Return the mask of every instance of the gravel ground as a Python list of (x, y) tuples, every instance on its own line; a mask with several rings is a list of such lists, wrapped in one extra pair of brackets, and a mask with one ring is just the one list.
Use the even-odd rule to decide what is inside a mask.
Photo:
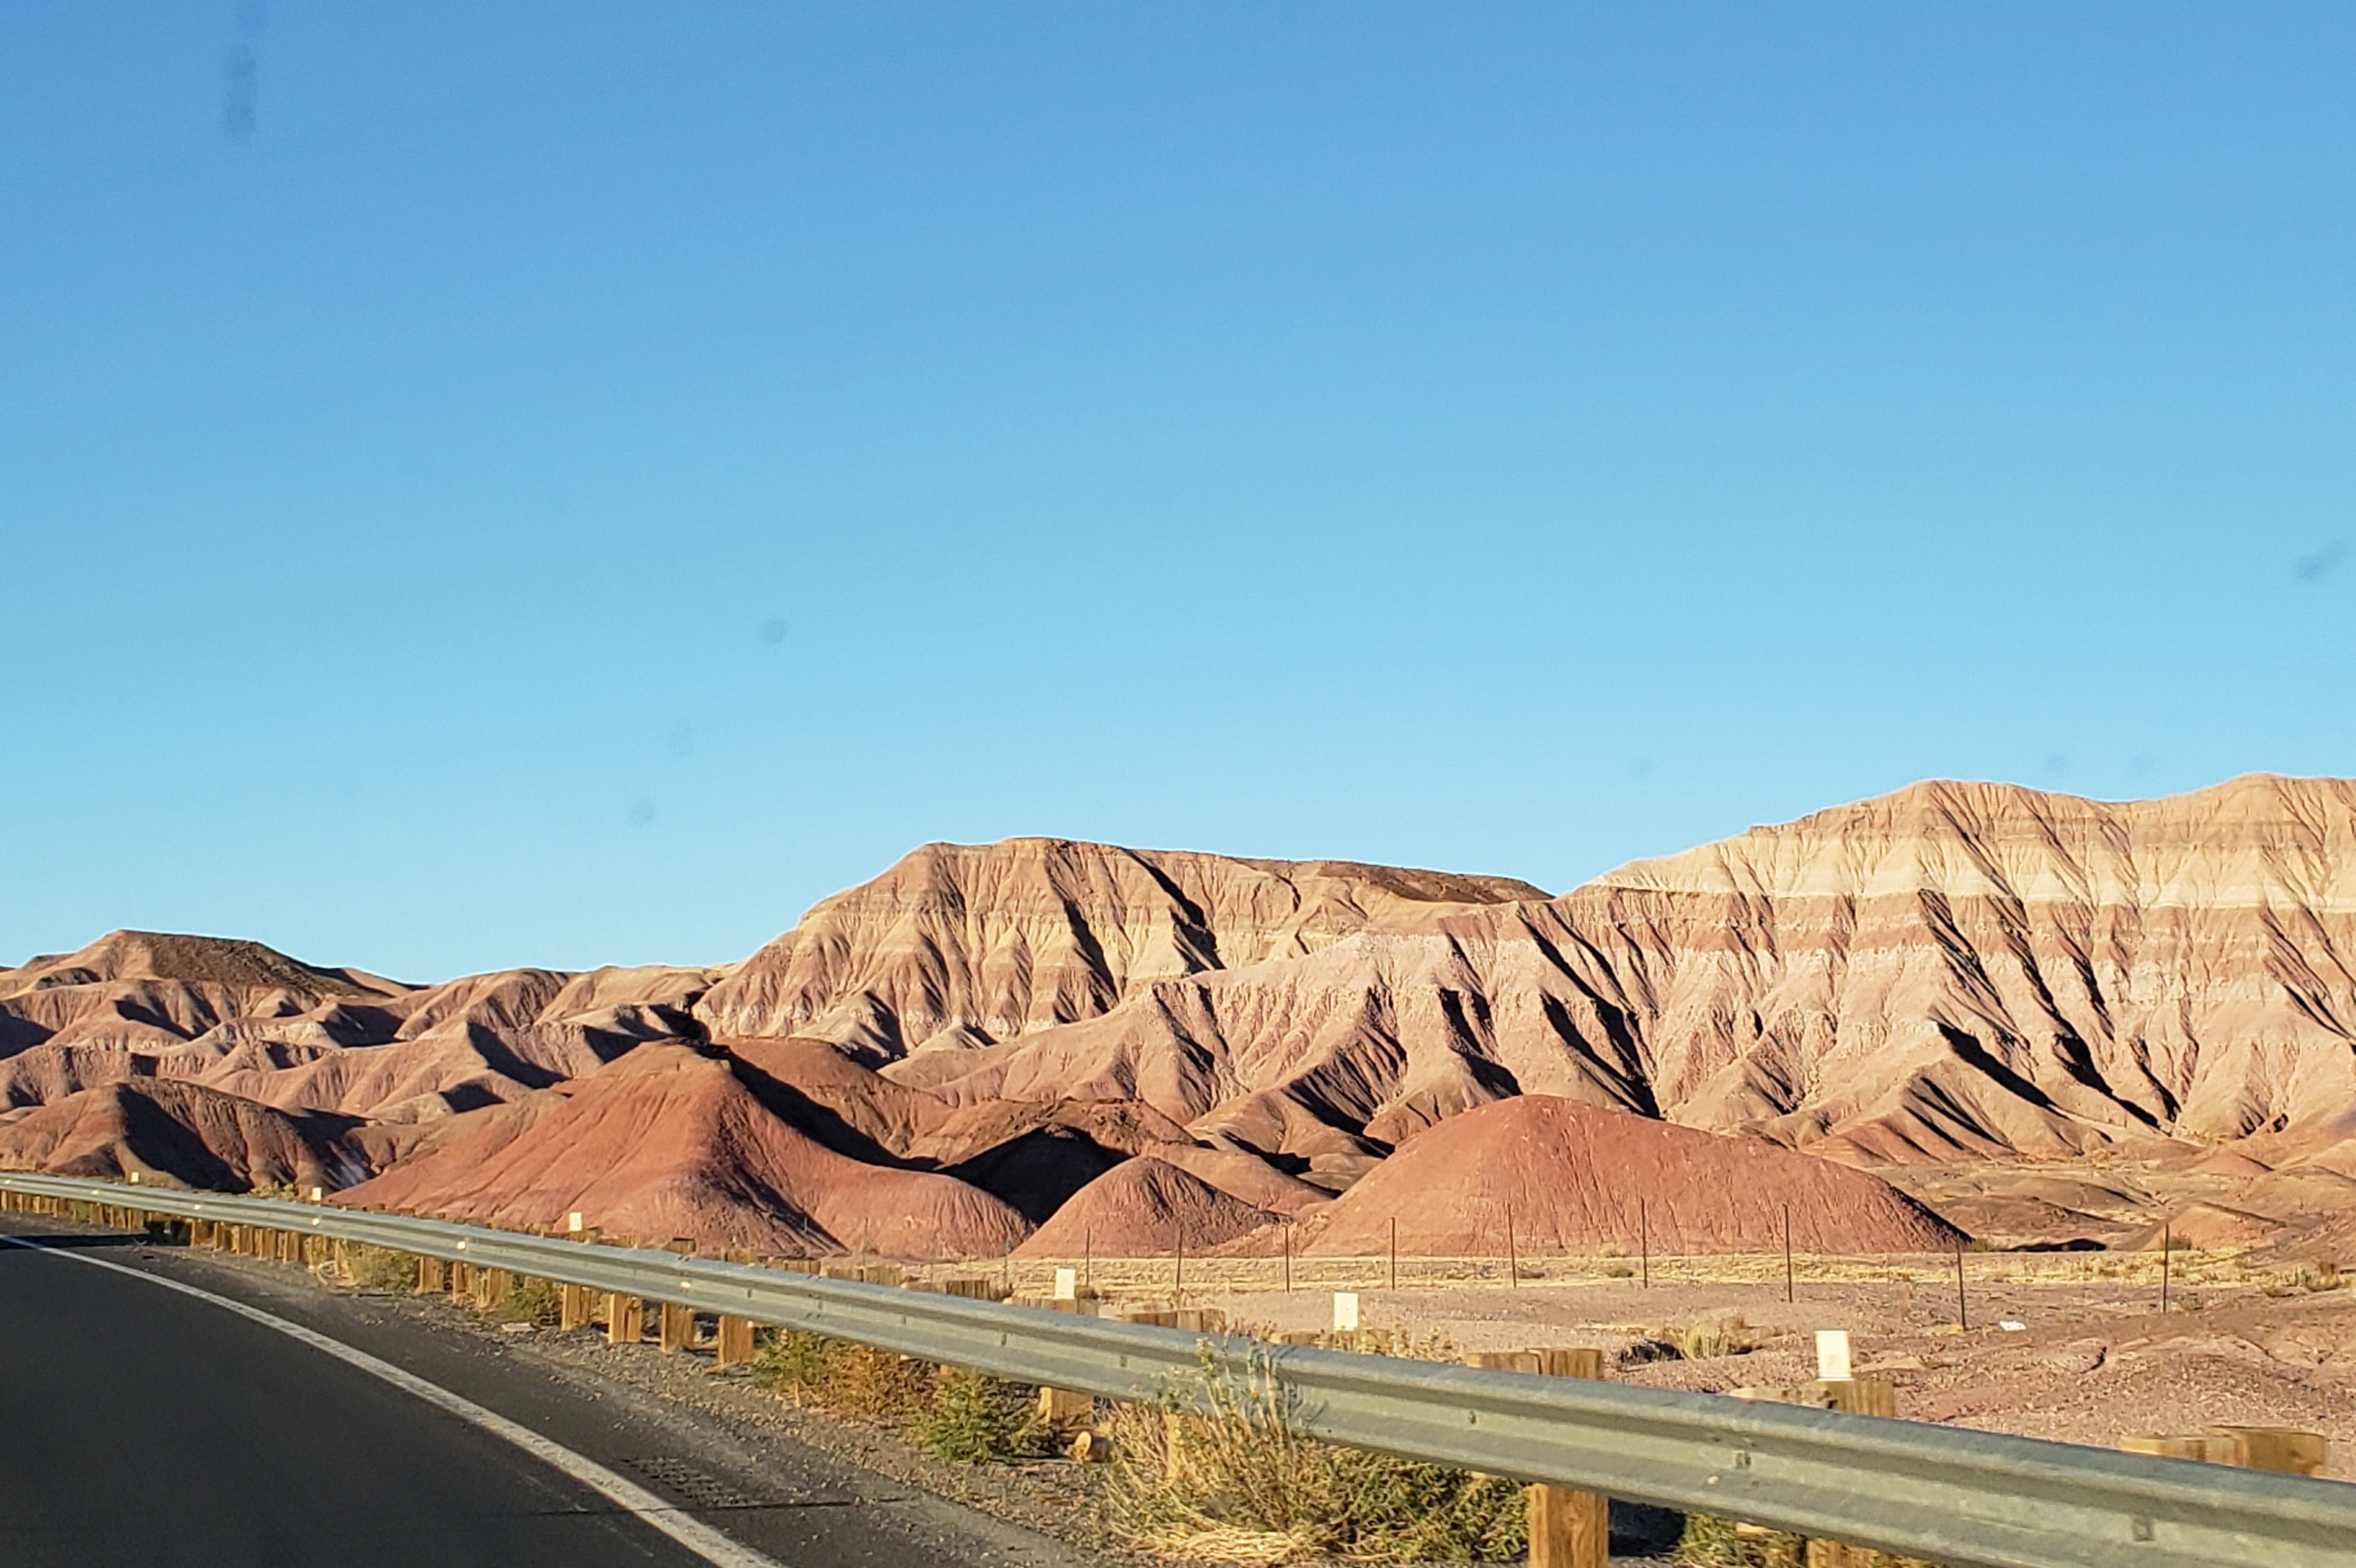
[[(2266, 1294), (2259, 1283), (2222, 1283), (2228, 1271), (2211, 1265), (2161, 1314), (2156, 1290), (2142, 1281), (2070, 1280), (2062, 1264), (2025, 1264), (1973, 1255), (1966, 1267), (1996, 1275), (1969, 1284), (1970, 1332), (1957, 1328), (1953, 1278), (1803, 1283), (1787, 1304), (1781, 1281), (1580, 1285), (1362, 1293), (1361, 1321), (1430, 1346), (1465, 1351), (1591, 1344), (1620, 1359), (1645, 1340), (1676, 1341), (1687, 1326), (1740, 1319), (1735, 1337), (1756, 1342), (1749, 1353), (1618, 1366), (1612, 1375), (1633, 1383), (1714, 1392), (1794, 1384), (1815, 1377), (1814, 1330), (1850, 1330), (1857, 1371), (1892, 1381), (1903, 1417), (2108, 1447), (2133, 1433), (2200, 1430), (2211, 1423), (2288, 1426), (2324, 1434), (2331, 1445), (2327, 1477), (2356, 1479), (2356, 1292), (2346, 1289)], [(1234, 1320), (1285, 1332), (1329, 1326), (1330, 1295), (1295, 1292), (1233, 1295), (1223, 1302)]]

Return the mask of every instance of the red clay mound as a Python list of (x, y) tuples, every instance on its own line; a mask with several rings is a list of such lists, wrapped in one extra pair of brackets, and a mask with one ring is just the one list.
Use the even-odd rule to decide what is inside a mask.
[(1144, 1257), (1171, 1255), (1182, 1241), (1188, 1253), (1198, 1253), (1240, 1237), (1278, 1219), (1278, 1215), (1242, 1202), (1184, 1170), (1151, 1155), (1129, 1159), (1080, 1189), (1016, 1251), (1018, 1255), (1034, 1257)]
[(656, 1240), (690, 1236), (704, 1246), (781, 1252), (860, 1249), (888, 1256), (997, 1255), (1029, 1231), (1027, 1221), (997, 1199), (947, 1176), (867, 1164), (829, 1147), (786, 1120), (737, 1075), (734, 1061), (685, 1046), (648, 1045), (555, 1092), (530, 1116), (502, 1117), (480, 1133), (423, 1154), (344, 1196), (348, 1203), (418, 1210), (513, 1227), (562, 1223), (572, 1211), (608, 1233)]
[(336, 1188), (366, 1178), (369, 1167), (347, 1139), (353, 1123), (347, 1118), (284, 1112), (252, 1101), (185, 1082), (145, 1079), (110, 1084), (83, 1090), (0, 1127), (0, 1167), (112, 1179), (137, 1172), (144, 1183), (234, 1192), (268, 1185)]
[(1639, 1199), (1653, 1251), (1666, 1254), (1780, 1250), (1787, 1206), (1793, 1248), (1808, 1253), (1879, 1253), (1950, 1249), (1964, 1234), (1878, 1177), (1754, 1140), (1721, 1136), (1549, 1096), (1526, 1096), (1466, 1112), (1421, 1133), (1301, 1227), (1304, 1251), (1367, 1256), (1386, 1250), (1395, 1218), (1399, 1250), (1420, 1255), (1504, 1254), (1507, 1216), (1522, 1250), (1585, 1252), (1639, 1244)]

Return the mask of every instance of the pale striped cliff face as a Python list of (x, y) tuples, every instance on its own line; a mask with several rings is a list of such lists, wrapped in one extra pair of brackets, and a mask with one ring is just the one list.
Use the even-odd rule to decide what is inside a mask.
[(1150, 983), (1311, 954), (1356, 931), (1402, 924), (1438, 906), (1545, 897), (1538, 889), (1514, 881), (1334, 863), (1253, 861), (1044, 839), (1018, 839), (990, 845), (925, 845), (876, 879), (820, 902), (798, 927), (748, 960), (701, 1000), (696, 1013), (716, 1037), (815, 1035), (888, 1060), (934, 1045), (980, 1047), (1097, 1017)]
[(1640, 994), (1651, 1084), (1670, 1116), (1708, 1126), (1758, 1121), (1802, 1141), (1831, 1133), (1874, 1150), (2068, 1147), (2155, 1130), (2214, 1140), (2297, 1124), (2329, 1125), (2356, 1107), (2350, 1028), (2356, 1013), (2356, 785), (2254, 777), (2169, 800), (2109, 805), (2002, 786), (1933, 783), (1613, 873), (1562, 900), (1571, 922), (1615, 940), (1623, 979)]
[[(1031, 1007), (887, 1067), (889, 1076), (958, 1102), (1058, 1096), (1141, 1100), (1202, 1134), (1355, 1170), (1419, 1128), (1514, 1093), (1542, 1092), (1873, 1160), (2073, 1151), (2157, 1133), (2220, 1140), (2282, 1127), (2329, 1128), (2356, 1104), (2348, 1024), (2356, 1007), (2356, 786), (2255, 777), (2169, 800), (2111, 805), (2002, 786), (1929, 784), (1613, 873), (1559, 898), (1435, 899), (1312, 926), (1241, 923), (1255, 937), (1172, 961), (1173, 944), (1100, 944), (1132, 960), (1080, 1004), (1042, 1013), (1034, 967)], [(956, 978), (932, 989), (869, 983), (856, 997), (917, 996), (903, 1015), (952, 1021), (974, 989)], [(801, 970), (797, 1015), (841, 1028), (841, 990)], [(897, 958), (881, 942), (842, 964), (842, 973), (888, 973)], [(942, 954), (959, 948), (937, 924), (919, 947), (941, 973)], [(1086, 899), (1058, 906), (1092, 930)]]

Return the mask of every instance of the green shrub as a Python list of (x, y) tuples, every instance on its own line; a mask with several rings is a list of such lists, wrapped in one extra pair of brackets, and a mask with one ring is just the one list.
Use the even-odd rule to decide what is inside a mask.
[[(1674, 1560), (1682, 1568), (1799, 1568), (1809, 1560), (1808, 1542), (1800, 1536), (1775, 1530), (1745, 1529), (1728, 1520), (1697, 1514), (1688, 1515)], [(1865, 1552), (1848, 1560), (1868, 1562), (1877, 1568), (1934, 1568), (1921, 1560), (1878, 1552)]]
[(916, 1446), (937, 1459), (958, 1464), (1006, 1463), (1044, 1455), (1052, 1447), (1028, 1389), (964, 1368), (944, 1368), (936, 1380), (930, 1406), (911, 1423), (908, 1434)]
[(496, 1316), (500, 1321), (509, 1323), (527, 1323), (541, 1326), (555, 1326), (561, 1320), (562, 1296), (560, 1287), (548, 1280), (527, 1277), (516, 1281), (507, 1298), (497, 1310)]
[(752, 1375), (757, 1385), (798, 1400), (821, 1386), (837, 1356), (848, 1347), (846, 1342), (788, 1327), (779, 1330), (757, 1349)]

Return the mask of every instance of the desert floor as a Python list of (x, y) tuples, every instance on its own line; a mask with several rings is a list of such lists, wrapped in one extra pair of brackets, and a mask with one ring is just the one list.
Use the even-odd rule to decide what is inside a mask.
[[(1644, 1385), (1711, 1391), (1794, 1384), (1815, 1376), (1815, 1330), (1847, 1329), (1857, 1373), (1891, 1380), (1904, 1417), (2106, 1446), (2133, 1433), (2198, 1431), (2211, 1423), (2281, 1425), (2326, 1434), (2331, 1447), (2330, 1477), (2356, 1478), (2356, 1296), (2327, 1268), (2179, 1251), (2169, 1256), (2166, 1313), (2158, 1253), (1964, 1253), (1967, 1330), (1958, 1324), (1955, 1257), (1796, 1258), (1789, 1300), (1781, 1256), (1650, 1259), (1648, 1285), (1630, 1258), (1522, 1258), (1516, 1283), (1502, 1259), (1400, 1260), (1398, 1289), (1387, 1260), (1293, 1259), (1287, 1291), (1282, 1259), (1187, 1259), (1120, 1260), (1075, 1260), (1107, 1314), (1175, 1305), (1219, 1309), (1231, 1327), (1268, 1336), (1331, 1329), (1335, 1290), (1355, 1291), (1368, 1339), (1427, 1357), (1565, 1345), (1600, 1346), (1616, 1362), (1612, 1376)], [(1018, 1296), (1047, 1297), (1056, 1264), (1017, 1262), (1011, 1271)]]

